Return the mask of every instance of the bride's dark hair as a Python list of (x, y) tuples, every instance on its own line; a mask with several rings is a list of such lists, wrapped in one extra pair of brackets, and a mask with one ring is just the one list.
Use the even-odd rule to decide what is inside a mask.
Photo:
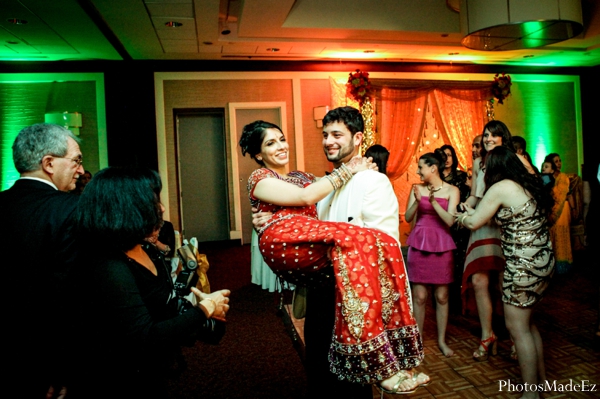
[(264, 166), (264, 163), (256, 158), (256, 155), (260, 153), (263, 140), (267, 129), (275, 129), (282, 132), (280, 127), (272, 123), (260, 120), (258, 120), (244, 126), (239, 143), (243, 156), (249, 154), (251, 158), (255, 160), (259, 165)]

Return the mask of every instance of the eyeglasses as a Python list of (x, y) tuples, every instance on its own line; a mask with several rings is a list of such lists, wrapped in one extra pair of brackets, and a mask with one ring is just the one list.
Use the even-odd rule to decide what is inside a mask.
[(71, 158), (56, 156), (53, 157), (57, 158), (68, 159), (78, 165), (76, 166), (81, 166), (83, 162), (83, 160), (82, 156), (79, 156), (75, 158)]

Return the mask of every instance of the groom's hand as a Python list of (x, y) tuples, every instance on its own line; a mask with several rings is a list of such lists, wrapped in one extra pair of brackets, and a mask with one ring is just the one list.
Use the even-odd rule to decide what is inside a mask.
[(272, 212), (258, 212), (258, 209), (257, 209), (253, 207), (252, 209), (253, 215), (252, 223), (254, 228), (258, 231), (261, 228), (269, 221), (272, 216)]

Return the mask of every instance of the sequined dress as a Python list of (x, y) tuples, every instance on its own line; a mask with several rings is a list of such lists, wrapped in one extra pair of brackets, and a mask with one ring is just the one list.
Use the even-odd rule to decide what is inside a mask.
[(316, 206), (286, 207), (263, 203), (253, 196), (254, 187), (263, 178), (277, 178), (304, 188), (314, 181), (314, 176), (303, 172), (290, 172), (285, 178), (268, 169), (262, 168), (253, 172), (249, 179), (248, 187), (251, 204), (260, 210), (274, 212), (273, 218), (259, 231), (259, 245), (266, 263), (278, 274), (308, 273), (332, 264), (336, 281), (336, 303), (342, 304), (336, 308), (336, 318), (329, 358), (331, 371), (340, 379), (363, 384), (373, 384), (390, 377), (403, 369), (410, 369), (419, 365), (424, 357), (421, 339), (413, 313), (408, 282), (399, 245), (394, 238), (376, 229), (360, 227), (349, 223), (322, 221), (317, 219)]
[(498, 211), (495, 218), (501, 229), (502, 248), (506, 259), (506, 266), (503, 279), (503, 288), (502, 299), (504, 303), (520, 307), (530, 307), (539, 301), (547, 287), (554, 272), (555, 260), (550, 239), (545, 216), (540, 213), (534, 199), (530, 199), (524, 204), (518, 207), (502, 208)]
[[(444, 223), (435, 210), (427, 197), (423, 196), (419, 202), (417, 213), (417, 221), (408, 238), (407, 243), (409, 247), (407, 259), (409, 279), (411, 283), (434, 284), (450, 284), (453, 280), (454, 257), (453, 250), (457, 248), (451, 236), (449, 227)], [(448, 200), (444, 198), (435, 198), (443, 209), (448, 210)]]

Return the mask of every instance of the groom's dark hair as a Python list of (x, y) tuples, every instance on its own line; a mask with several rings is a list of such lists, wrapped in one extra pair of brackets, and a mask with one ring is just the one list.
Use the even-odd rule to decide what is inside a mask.
[(326, 126), (331, 123), (340, 122), (344, 123), (353, 136), (358, 132), (364, 132), (364, 121), (362, 116), (357, 109), (352, 107), (347, 106), (345, 107), (340, 107), (332, 110), (327, 113), (323, 119), (323, 126)]

